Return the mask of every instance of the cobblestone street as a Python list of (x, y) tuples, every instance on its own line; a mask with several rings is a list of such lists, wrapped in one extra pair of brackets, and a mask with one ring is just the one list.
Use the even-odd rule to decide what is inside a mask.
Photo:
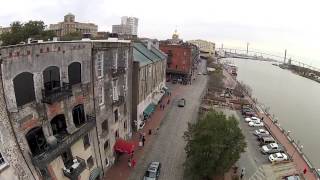
[[(135, 169), (131, 174), (130, 179), (132, 180), (141, 179), (148, 165), (152, 161), (158, 161), (162, 163), (162, 167), (160, 176), (159, 180), (177, 180), (182, 179), (183, 173), (183, 163), (185, 159), (185, 151), (184, 153), (185, 142), (182, 136), (187, 128), (187, 123), (193, 121), (197, 118), (197, 113), (200, 102), (200, 96), (204, 89), (207, 81), (207, 76), (199, 75), (195, 81), (194, 80), (191, 86), (184, 86), (180, 94), (173, 100), (172, 105), (163, 121), (158, 134), (154, 139), (153, 145), (149, 147), (151, 149), (145, 149), (146, 153), (138, 163)], [(178, 99), (182, 97), (186, 99), (186, 106), (182, 108), (177, 106)]]

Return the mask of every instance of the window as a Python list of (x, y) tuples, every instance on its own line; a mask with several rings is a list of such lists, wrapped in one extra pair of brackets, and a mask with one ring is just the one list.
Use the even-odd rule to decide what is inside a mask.
[(16, 76), (13, 80), (14, 90), (17, 106), (21, 106), (26, 104), (35, 100), (35, 94), (34, 87), (33, 74), (32, 74), (28, 72), (23, 72)]
[(124, 121), (124, 128), (126, 131), (127, 127), (127, 123), (128, 122)]
[(58, 67), (54, 66), (51, 66), (47, 68), (43, 71), (43, 79), (45, 90), (49, 90), (47, 91), (53, 90), (59, 87), (60, 87), (60, 72)]
[(65, 119), (65, 116), (62, 114), (56, 116), (50, 121), (52, 122), (50, 122), (53, 134), (55, 136), (58, 138), (62, 138), (67, 135), (67, 127)]
[(118, 86), (117, 88), (118, 84), (118, 80), (114, 80), (112, 81), (113, 91), (113, 100), (116, 101), (118, 100)]
[(126, 91), (128, 88), (128, 81), (127, 83), (128, 79), (127, 81), (127, 75), (125, 75), (124, 78), (124, 90)]
[(6, 165), (7, 164), (4, 158), (0, 152), (0, 169)]
[(42, 130), (42, 127), (36, 127), (32, 129), (26, 134), (26, 139), (28, 143), (31, 153), (35, 156), (44, 152), (48, 149), (48, 147), (44, 134)]
[(102, 133), (107, 133), (108, 131), (108, 120), (104, 120), (101, 125), (102, 129)]
[(125, 53), (124, 57), (125, 55), (125, 67), (128, 68), (129, 61), (128, 63), (129, 59), (129, 49), (127, 49), (124, 51)]
[(84, 108), (83, 104), (82, 104), (75, 106), (73, 109), (72, 113), (73, 117), (73, 121), (75, 125), (77, 128), (81, 126), (81, 125), (85, 123), (85, 117)]
[(87, 149), (90, 145), (89, 134), (86, 134), (83, 138), (84, 149)]
[(113, 52), (113, 67), (116, 69), (118, 66), (118, 49), (114, 49)]
[(107, 151), (109, 147), (109, 140), (107, 140), (104, 144), (104, 150)]
[(115, 132), (115, 138), (119, 138), (119, 133), (117, 129)]
[(114, 112), (115, 123), (116, 122), (119, 120), (119, 115), (118, 110), (117, 108)]
[(98, 89), (98, 103), (99, 105), (103, 105), (104, 103), (104, 87), (102, 84)]
[(87, 160), (87, 164), (89, 169), (91, 169), (92, 168), (94, 164), (93, 158), (91, 155)]
[(103, 76), (103, 71), (104, 59), (103, 54), (97, 54), (96, 57), (96, 74), (98, 78), (104, 77)]
[(70, 85), (72, 85), (76, 84), (81, 83), (81, 64), (78, 62), (75, 62), (71, 63), (68, 67), (68, 76)]

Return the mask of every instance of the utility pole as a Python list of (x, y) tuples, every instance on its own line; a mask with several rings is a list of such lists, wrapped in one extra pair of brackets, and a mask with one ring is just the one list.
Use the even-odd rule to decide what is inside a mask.
[(287, 49), (285, 49), (284, 62), (285, 65), (286, 61)]
[(247, 41), (247, 47), (246, 52), (248, 56), (249, 43)]

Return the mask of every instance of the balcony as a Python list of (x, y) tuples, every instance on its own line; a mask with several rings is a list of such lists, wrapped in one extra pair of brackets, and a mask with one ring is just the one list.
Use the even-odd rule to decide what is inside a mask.
[(126, 71), (125, 67), (119, 67), (115, 68), (112, 68), (112, 77), (117, 77), (121, 75), (126, 73)]
[[(67, 97), (73, 96), (72, 95), (72, 86), (68, 83), (64, 83), (64, 81), (62, 86), (61, 87), (59, 83), (61, 82), (52, 82), (52, 84), (59, 84), (51, 88), (47, 88), (43, 89), (42, 92), (42, 97), (43, 97), (42, 101), (43, 103), (52, 104), (55, 102), (57, 102)], [(46, 85), (44, 86), (46, 87)]]
[(32, 162), (35, 166), (39, 167), (43, 167), (62, 154), (68, 148), (77, 141), (81, 138), (92, 129), (94, 128), (96, 124), (95, 117), (93, 116), (87, 115), (87, 118), (85, 123), (80, 127), (79, 127), (77, 131), (72, 134), (68, 135), (64, 137), (60, 140), (58, 140), (58, 142), (55, 146), (51, 146), (48, 150), (41, 154), (32, 157)]
[(112, 104), (114, 106), (119, 106), (123, 104), (125, 99), (124, 100), (124, 96), (118, 96), (118, 100), (114, 100)]
[(73, 160), (73, 164), (72, 165), (68, 167), (64, 167), (63, 170), (64, 175), (70, 179), (73, 180), (78, 180), (79, 175), (85, 170), (86, 166), (85, 160), (82, 159), (78, 157), (77, 157)]

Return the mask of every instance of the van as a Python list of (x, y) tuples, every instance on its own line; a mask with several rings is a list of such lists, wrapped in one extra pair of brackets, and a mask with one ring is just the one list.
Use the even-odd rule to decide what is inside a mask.
[(266, 145), (272, 143), (276, 143), (276, 142), (273, 137), (269, 136), (265, 137), (263, 137), (260, 139), (260, 143), (261, 147), (262, 145)]

